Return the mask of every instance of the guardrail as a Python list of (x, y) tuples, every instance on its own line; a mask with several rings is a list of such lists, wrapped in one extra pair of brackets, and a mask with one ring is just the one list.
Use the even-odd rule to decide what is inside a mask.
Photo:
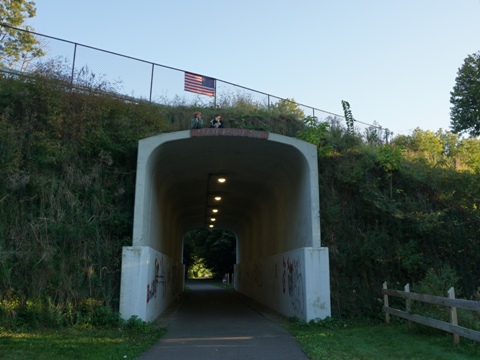
[[(447, 298), (445, 297), (436, 296), (414, 293), (410, 292), (410, 285), (406, 284), (403, 291), (391, 290), (387, 288), (387, 282), (383, 283), (382, 293), (384, 296), (384, 303), (383, 310), (385, 313), (385, 320), (388, 325), (390, 322), (390, 314), (408, 320), (409, 330), (412, 326), (412, 322), (418, 323), (448, 332), (453, 334), (453, 342), (456, 346), (459, 342), (459, 336), (461, 336), (475, 341), (480, 342), (480, 332), (460, 326), (458, 325), (457, 308), (474, 311), (480, 311), (480, 302), (460, 299), (455, 299), (455, 293), (453, 287), (449, 289)], [(412, 313), (412, 301), (418, 301), (426, 303), (448, 307), (450, 308), (450, 322), (434, 319)], [(405, 311), (393, 308), (389, 306), (389, 296), (398, 297), (406, 300), (405, 307)]]

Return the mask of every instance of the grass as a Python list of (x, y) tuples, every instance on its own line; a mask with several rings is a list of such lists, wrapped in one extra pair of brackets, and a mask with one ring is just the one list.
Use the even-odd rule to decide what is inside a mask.
[[(451, 337), (440, 332), (418, 327), (409, 332), (405, 324), (385, 325), (343, 324), (336, 319), (333, 323), (307, 324), (296, 322), (290, 322), (284, 325), (295, 337), (309, 358), (313, 360), (321, 359), (376, 360), (394, 359), (417, 360), (478, 360), (480, 356), (480, 344), (461, 338), (459, 346), (453, 347)], [(71, 328), (59, 330), (20, 331), (16, 332), (0, 330), (0, 360), (44, 360), (82, 359), (95, 360), (118, 359), (134, 359), (145, 351), (166, 333), (166, 329), (148, 326), (129, 330), (122, 329), (79, 329)]]
[(134, 330), (116, 329), (77, 329), (71, 328), (56, 330), (17, 331), (13, 332), (0, 329), (0, 359), (5, 360), (44, 360), (82, 359), (95, 360), (118, 359), (133, 359), (141, 354), (157, 341), (167, 331), (163, 328), (157, 328), (152, 326)]
[[(406, 323), (400, 320), (388, 326), (377, 321), (361, 320), (357, 321), (328, 318), (317, 323), (306, 323), (293, 320), (282, 324), (295, 337), (303, 350), (311, 360), (329, 359), (368, 360), (402, 359), (409, 360), (480, 360), (480, 344), (461, 337), (459, 346), (453, 346), (451, 335), (440, 331), (415, 324), (412, 330), (408, 332)], [(152, 323), (145, 323), (136, 318), (119, 327), (113, 328), (73, 327), (51, 330), (47, 329), (10, 331), (0, 327), (0, 360), (63, 360), (80, 359), (96, 360), (119, 359), (134, 359), (143, 353), (160, 339), (166, 332), (166, 328), (158, 328)], [(230, 291), (231, 285), (226, 286), (217, 280), (205, 280), (212, 284)]]
[(369, 325), (342, 325), (331, 326), (324, 324), (303, 324), (294, 322), (284, 325), (293, 334), (308, 357), (313, 360), (327, 359), (372, 360), (398, 359), (413, 360), (463, 360), (480, 358), (480, 344), (461, 338), (459, 346), (453, 346), (451, 336), (438, 331), (419, 326), (413, 328), (412, 331), (408, 331), (405, 324), (388, 325), (383, 324)]

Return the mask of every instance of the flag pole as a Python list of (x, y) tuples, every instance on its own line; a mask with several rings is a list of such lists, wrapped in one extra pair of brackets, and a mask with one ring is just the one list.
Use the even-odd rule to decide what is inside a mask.
[(214, 79), (214, 107), (216, 110), (216, 87), (217, 81), (218, 80)]

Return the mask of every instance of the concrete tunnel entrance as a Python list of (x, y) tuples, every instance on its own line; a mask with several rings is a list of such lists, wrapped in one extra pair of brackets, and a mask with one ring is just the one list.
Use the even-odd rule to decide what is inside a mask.
[[(232, 231), (236, 235), (237, 253), (234, 275), (235, 290), (285, 315), (308, 321), (331, 316), (328, 248), (321, 247), (320, 232), (317, 150), (315, 146), (297, 139), (271, 133), (240, 129), (196, 129), (163, 134), (139, 141), (134, 217), (133, 244), (123, 248), (120, 300), (120, 313), (125, 320), (135, 315), (145, 321), (154, 321), (183, 290), (186, 270), (183, 263), (183, 237), (188, 231), (207, 227), (215, 214), (214, 227)], [(216, 181), (219, 176), (225, 177), (226, 182), (222, 184)], [(216, 194), (222, 197), (221, 201), (215, 201)], [(214, 208), (219, 209), (216, 214), (211, 213)]]

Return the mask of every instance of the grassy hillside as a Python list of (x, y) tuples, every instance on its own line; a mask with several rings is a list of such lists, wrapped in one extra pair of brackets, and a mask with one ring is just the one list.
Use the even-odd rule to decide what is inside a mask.
[[(95, 315), (98, 321), (108, 320), (118, 307), (121, 248), (131, 243), (137, 143), (139, 139), (166, 132), (188, 129), (192, 113), (200, 108), (186, 105), (161, 106), (148, 103), (127, 101), (98, 91), (105, 90), (105, 84), (89, 82), (80, 90), (72, 91), (61, 80), (39, 76), (31, 79), (0, 78), (0, 319), (6, 322), (40, 322), (53, 325), (75, 323), (83, 316)], [(419, 289), (430, 284), (435, 291), (443, 286), (458, 286), (456, 293), (469, 299), (476, 295), (480, 277), (480, 259), (479, 176), (473, 171), (464, 171), (423, 161), (424, 156), (412, 150), (408, 156), (393, 146), (385, 146), (352, 134), (338, 124), (327, 131), (325, 125), (307, 126), (293, 116), (236, 100), (224, 103), (221, 112), (228, 126), (264, 130), (305, 139), (319, 145), (319, 184), (321, 200), (322, 244), (330, 248), (332, 299), (333, 315), (378, 316), (381, 310), (379, 290), (384, 280), (398, 288), (409, 282)], [(216, 109), (203, 108), (204, 119), (211, 119)]]

